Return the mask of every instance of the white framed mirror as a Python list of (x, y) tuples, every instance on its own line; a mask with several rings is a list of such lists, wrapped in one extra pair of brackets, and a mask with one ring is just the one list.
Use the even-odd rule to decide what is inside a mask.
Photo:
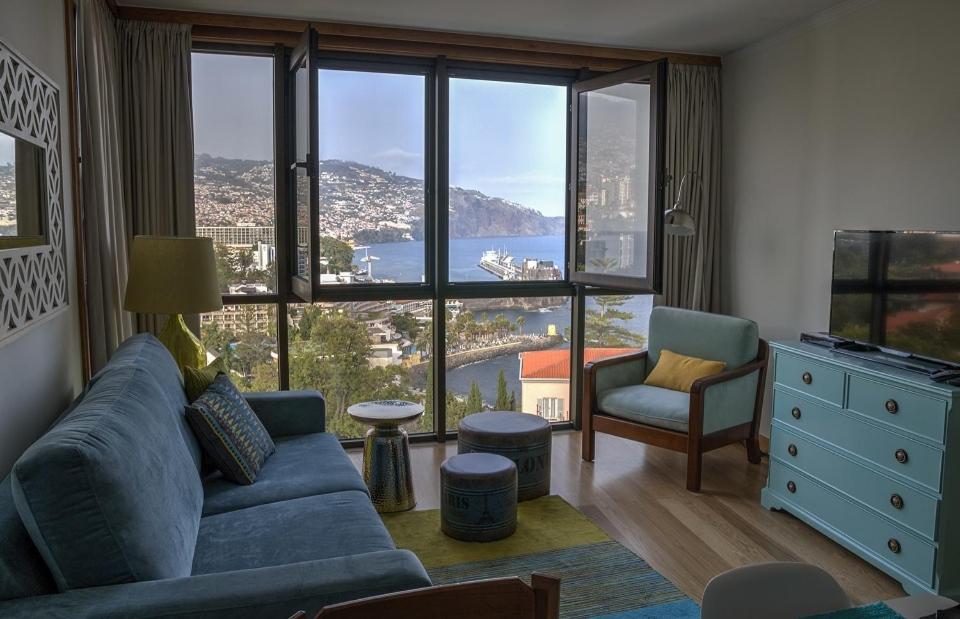
[(61, 111), (59, 87), (14, 49), (0, 41), (0, 341), (62, 310), (68, 305), (66, 247), (64, 221), (61, 139)]

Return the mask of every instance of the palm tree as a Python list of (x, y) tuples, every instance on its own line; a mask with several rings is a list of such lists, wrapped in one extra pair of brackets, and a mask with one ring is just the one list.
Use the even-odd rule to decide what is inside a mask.
[(523, 335), (523, 328), (525, 324), (525, 316), (521, 315), (517, 317), (515, 321), (520, 335)]

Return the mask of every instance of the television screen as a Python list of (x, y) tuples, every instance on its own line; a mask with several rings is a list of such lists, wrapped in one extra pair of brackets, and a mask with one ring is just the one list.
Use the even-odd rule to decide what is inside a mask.
[(960, 232), (882, 231), (835, 231), (830, 329), (832, 335), (882, 347), (957, 364), (960, 360)]

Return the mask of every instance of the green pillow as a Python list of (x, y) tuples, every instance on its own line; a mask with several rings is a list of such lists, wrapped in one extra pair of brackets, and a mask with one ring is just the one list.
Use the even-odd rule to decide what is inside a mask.
[(222, 372), (226, 374), (228, 370), (222, 358), (218, 358), (203, 368), (184, 367), (184, 383), (187, 396), (189, 401), (192, 402), (198, 398), (212, 385), (217, 375)]

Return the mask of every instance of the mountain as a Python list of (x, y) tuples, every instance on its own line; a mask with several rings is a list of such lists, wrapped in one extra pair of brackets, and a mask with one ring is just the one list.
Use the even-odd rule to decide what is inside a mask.
[[(424, 195), (423, 181), (352, 161), (326, 160), (320, 162), (320, 225), (322, 234), (366, 244), (371, 243), (419, 239), (423, 237)], [(195, 186), (198, 226), (267, 225), (272, 224), (273, 174), (271, 162), (220, 158), (200, 154), (195, 161)], [(521, 236), (563, 234), (564, 217), (546, 217), (536, 210), (473, 190), (451, 187), (449, 193), (450, 212), (449, 225), (451, 237)], [(306, 184), (299, 187), (301, 201), (305, 202)]]

